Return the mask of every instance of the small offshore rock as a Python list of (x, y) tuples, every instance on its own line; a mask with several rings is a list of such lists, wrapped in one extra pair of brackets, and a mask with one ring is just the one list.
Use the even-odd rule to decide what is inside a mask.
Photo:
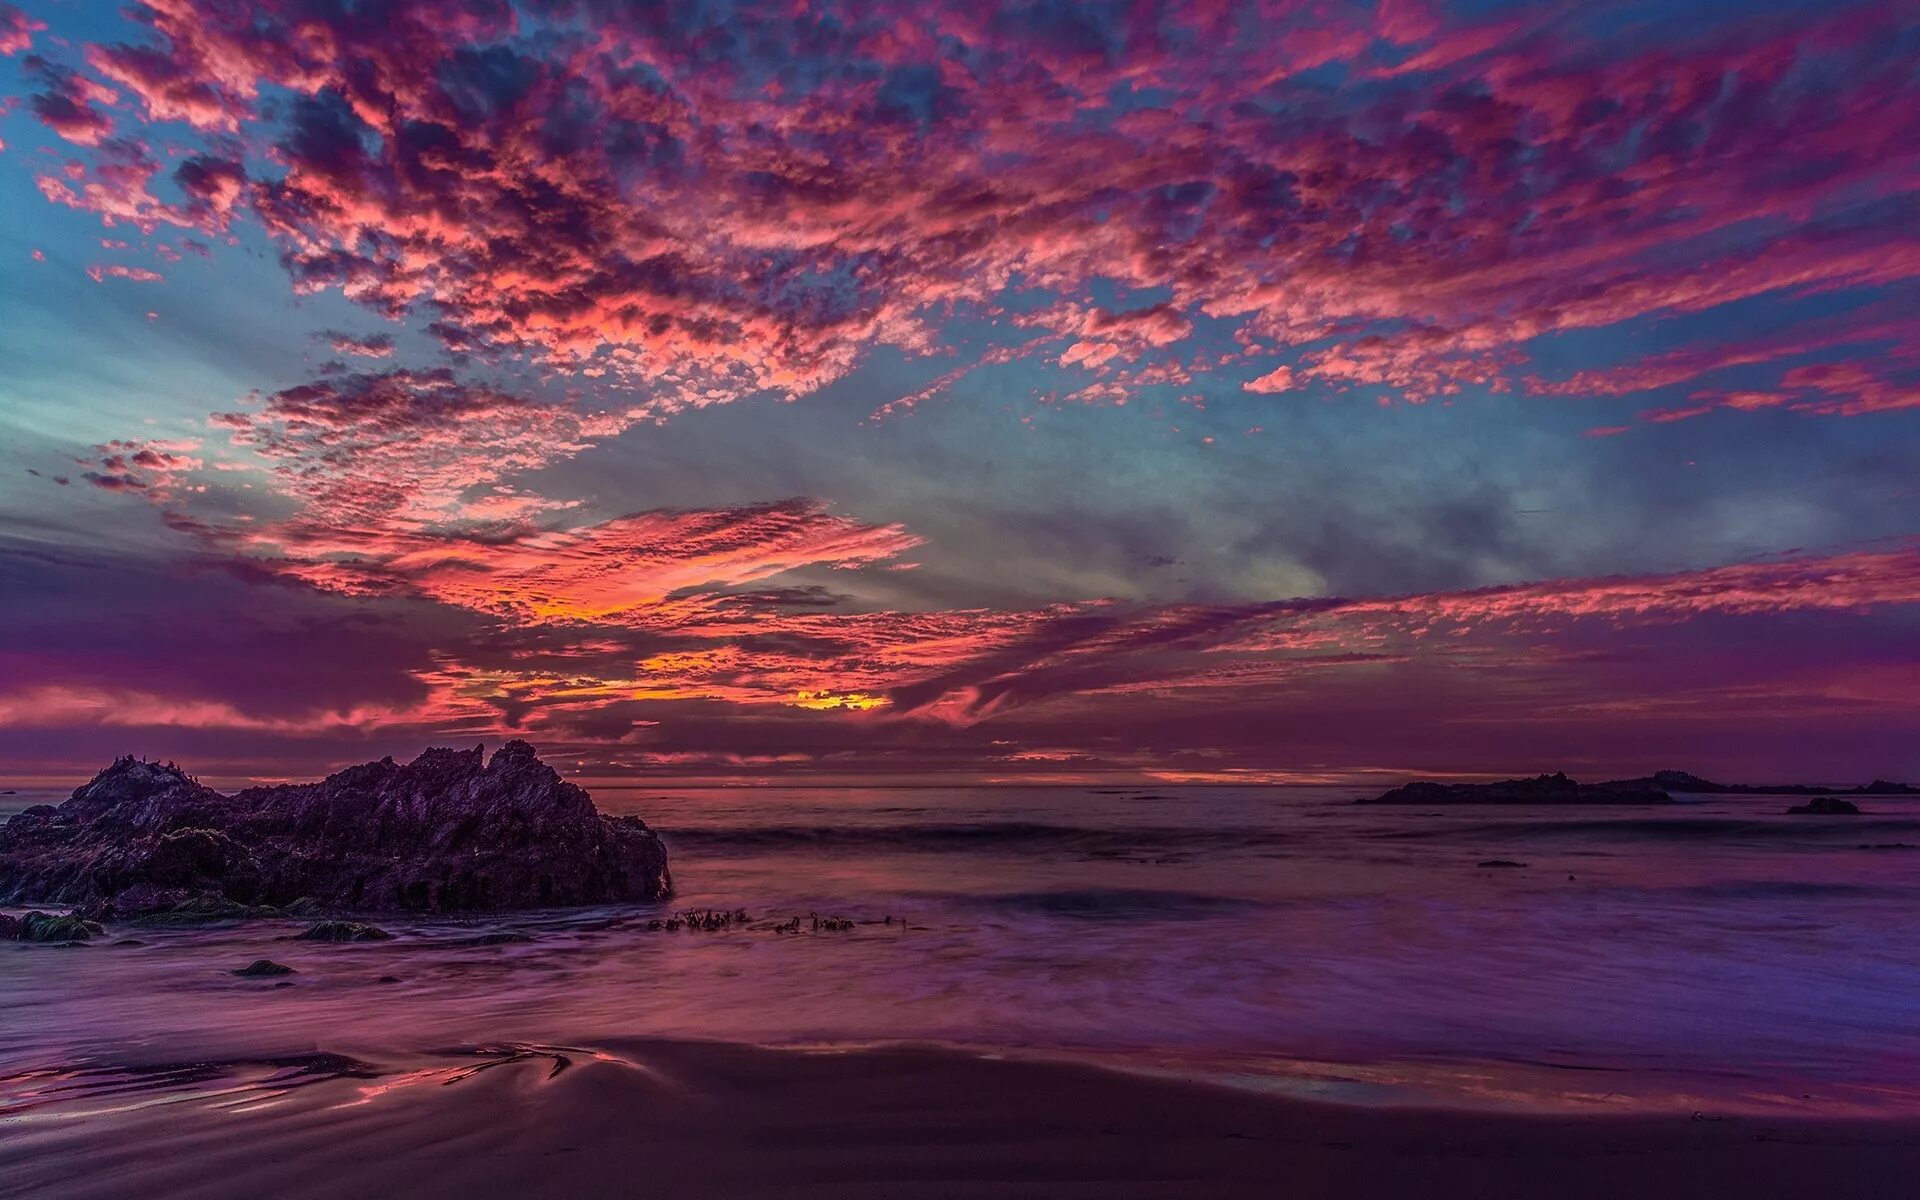
[(1523, 868), (1529, 865), (1525, 863), (1511, 860), (1499, 859), (1491, 859), (1479, 862), (1477, 866), (1482, 869), (1497, 868)]
[(1853, 802), (1836, 797), (1827, 796), (1814, 799), (1803, 805), (1792, 806), (1786, 810), (1788, 815), (1858, 815), (1862, 812)]
[(299, 940), (305, 940), (338, 943), (348, 943), (391, 940), (394, 935), (376, 926), (362, 922), (342, 920), (324, 920), (316, 923), (295, 937)]
[(246, 967), (235, 970), (233, 974), (240, 977), (257, 978), (282, 976), (295, 973), (293, 968), (263, 958), (254, 961)]

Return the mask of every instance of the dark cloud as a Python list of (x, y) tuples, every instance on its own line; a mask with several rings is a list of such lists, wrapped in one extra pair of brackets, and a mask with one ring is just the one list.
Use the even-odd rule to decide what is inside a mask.
[(111, 103), (114, 97), (110, 90), (66, 68), (37, 55), (28, 55), (22, 62), (22, 72), (29, 81), (40, 88), (29, 100), (30, 108), (43, 123), (67, 141), (83, 145), (97, 145), (113, 132), (113, 120), (99, 106)]

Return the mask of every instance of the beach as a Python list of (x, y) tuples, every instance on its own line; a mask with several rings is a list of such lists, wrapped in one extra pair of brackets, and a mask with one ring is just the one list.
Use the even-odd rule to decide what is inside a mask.
[(389, 1075), (315, 1077), (316, 1065), (234, 1064), (225, 1084), (183, 1100), (176, 1094), (95, 1098), (92, 1116), (58, 1103), (0, 1126), (0, 1195), (107, 1200), (124, 1197), (576, 1197), (1193, 1197), (1670, 1197), (1699, 1196), (1869, 1198), (1903, 1195), (1920, 1164), (1920, 1122), (1648, 1116), (1535, 1116), (1309, 1103), (1173, 1079), (1149, 1079), (1082, 1066), (987, 1059), (924, 1047), (811, 1054), (716, 1043), (634, 1042), (438, 1058)]
[[(1920, 1030), (1909, 1009), (1920, 974), (1907, 957), (1920, 900), (1897, 842), (1920, 842), (1920, 805), (1886, 798), (1862, 818), (1791, 818), (1781, 797), (1701, 797), (1653, 811), (1406, 811), (1356, 805), (1357, 788), (803, 789), (602, 789), (601, 807), (648, 816), (670, 846), (678, 895), (665, 902), (466, 916), (373, 916), (387, 939), (339, 944), (302, 939), (310, 923), (292, 917), (189, 925), (116, 923), (86, 946), (0, 945), (0, 1196), (833, 1196), (1590, 1195), (1897, 1196), (1920, 1161)], [(677, 922), (689, 910), (746, 914), (709, 930)], [(258, 977), (236, 973), (263, 958), (290, 970)]]

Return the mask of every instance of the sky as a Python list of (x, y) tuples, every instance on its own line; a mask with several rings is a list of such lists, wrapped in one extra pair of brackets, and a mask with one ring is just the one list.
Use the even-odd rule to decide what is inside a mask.
[(1297, 782), (1556, 770), (1597, 778), (1674, 766), (1733, 780), (1920, 778), (1920, 15), (1902, 2), (1101, 2), (615, 3), (610, 0), (0, 2), (0, 776), (66, 783), (126, 751), (177, 760), (213, 780), (298, 777), (383, 755), (521, 736), (583, 778), (727, 782)]

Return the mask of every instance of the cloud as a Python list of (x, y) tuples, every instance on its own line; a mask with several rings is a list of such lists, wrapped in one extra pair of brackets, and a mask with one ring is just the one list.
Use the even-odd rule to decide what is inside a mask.
[(546, 402), (487, 386), (461, 383), (450, 369), (401, 369), (377, 373), (351, 373), (285, 389), (267, 396), (255, 409), (216, 414), (210, 421), (234, 443), (268, 462), (281, 491), (301, 505), (297, 516), (247, 540), (263, 545), (276, 538), (280, 550), (313, 556), (377, 550), (382, 543), (454, 529), (478, 532), (566, 505), (506, 489), (505, 479), (570, 457), (631, 424), (628, 414), (581, 410), (567, 402)]
[(32, 110), (42, 123), (66, 140), (79, 146), (97, 146), (113, 132), (113, 119), (101, 111), (101, 106), (109, 106), (118, 98), (111, 89), (37, 55), (28, 55), (22, 62), (23, 75), (41, 88), (28, 101)]
[[(457, 636), (462, 619), (456, 614), (347, 600), (275, 581), (261, 572), (246, 576), (204, 561), (159, 562), (145, 555), (87, 553), (67, 547), (54, 552), (14, 537), (0, 538), (0, 585), (9, 597), (9, 624), (0, 648), (0, 726), (43, 731), (101, 726), (169, 725), (220, 731), (308, 727), (348, 733), (426, 711), (430, 693), (417, 676), (432, 666), (426, 646)], [(128, 620), (128, 596), (138, 597), (138, 620)]]
[(1640, 415), (1651, 423), (1671, 423), (1723, 409), (1751, 412), (1775, 408), (1811, 415), (1861, 415), (1920, 406), (1920, 335), (1905, 314), (1915, 298), (1905, 295), (1873, 302), (1836, 317), (1828, 317), (1746, 338), (1687, 347), (1623, 366), (1581, 371), (1562, 381), (1529, 378), (1527, 388), (1536, 394), (1617, 396), (1655, 392), (1687, 384), (1700, 384), (1728, 373), (1765, 371), (1769, 382), (1756, 386), (1700, 386), (1686, 395), (1687, 404), (1649, 408)]
[[(160, 255), (268, 253), (330, 315), (342, 300), (439, 341), (454, 367), (394, 367), (392, 334), (316, 333), (340, 362), (215, 414), (202, 445), (126, 438), (93, 447), (78, 478), (158, 510), (168, 544), (222, 579), (215, 612), (187, 612), (190, 587), (148, 564), (126, 573), (206, 655), (86, 654), (72, 593), (35, 602), (76, 668), (27, 647), (0, 693), (0, 726), (104, 724), (278, 740), (397, 730), (424, 737), (525, 727), (562, 743), (615, 745), (640, 765), (1095, 763), (1273, 766), (1284, 750), (1350, 754), (1367, 725), (1392, 717), (1437, 758), (1450, 728), (1586, 712), (1603, 738), (1667, 661), (1695, 672), (1662, 703), (1702, 723), (1716, 700), (1751, 722), (1782, 693), (1812, 716), (1845, 706), (1867, 730), (1911, 731), (1840, 676), (1868, 669), (1844, 647), (1768, 675), (1732, 634), (1763, 637), (1782, 660), (1844, 618), (1874, 631), (1896, 681), (1917, 593), (1913, 551), (1845, 549), (1659, 574), (1588, 578), (1572, 552), (1515, 552), (1508, 494), (1360, 523), (1337, 515), (1241, 540), (1197, 517), (1191, 530), (1245, 559), (1266, 603), (1172, 605), (1110, 599), (1069, 571), (1018, 584), (1019, 608), (977, 607), (1005, 583), (941, 566), (941, 525), (816, 498), (810, 485), (622, 491), (566, 464), (690, 408), (820, 391), (864, 364), (942, 357), (860, 408), (887, 417), (944, 394), (1015, 389), (1049, 404), (1283, 407), (1286, 393), (1415, 404), (1518, 389), (1538, 398), (1631, 397), (1646, 423), (1875, 415), (1913, 407), (1920, 383), (1909, 296), (1919, 272), (1916, 95), (1899, 6), (1878, 0), (1688, 20), (1606, 2), (1580, 15), (1401, 4), (1146, 6), (1119, 16), (1106, 4), (637, 6), (588, 0), (352, 5), (151, 0), (132, 9), (133, 33), (48, 61), (35, 23), (0, 5), (0, 51), (20, 55), (33, 113), (62, 140), (32, 168), (48, 202), (99, 217), (121, 248), (172, 226)], [(255, 632), (259, 682), (217, 640), (220, 614), (249, 613), (260, 588), (307, 624)], [(1063, 544), (1102, 538), (1065, 499), (1020, 518)], [(158, 273), (103, 263), (96, 281)], [(366, 621), (387, 657), (353, 649)]]
[[(1386, 17), (1361, 6), (1298, 6), (1252, 12), (1170, 10), (1119, 23), (1097, 5), (1056, 5), (1045, 23), (1020, 4), (942, 10), (936, 38), (924, 9), (890, 3), (797, 10), (704, 10), (670, 21), (623, 6), (568, 0), (535, 6), (394, 4), (380, 23), (290, 0), (242, 7), (169, 0), (141, 9), (145, 38), (88, 48), (87, 65), (133, 99), (48, 68), (45, 112), (78, 141), (100, 144), (116, 121), (197, 134), (210, 150), (175, 171), (183, 203), (43, 183), (50, 197), (112, 216), (211, 224), (244, 207), (276, 242), (299, 290), (336, 290), (385, 316), (430, 315), (432, 331), (457, 352), (519, 353), (649, 389), (659, 414), (770, 390), (800, 396), (843, 376), (879, 346), (926, 354), (954, 313), (1009, 314), (1056, 341), (1056, 362), (1098, 375), (1077, 398), (1110, 401), (1219, 367), (1222, 335), (1249, 356), (1292, 355), (1247, 384), (1256, 393), (1304, 383), (1414, 401), (1512, 387), (1538, 339), (1752, 300), (1903, 283), (1920, 272), (1912, 230), (1915, 80), (1886, 57), (1900, 6), (1876, 0), (1632, 37), (1597, 18), (1576, 29), (1535, 18)], [(1852, 415), (1897, 407), (1904, 384), (1886, 381), (1801, 411)], [(1311, 73), (1335, 63), (1360, 85), (1330, 90)]]
[(0, 3), (0, 56), (10, 56), (30, 50), (33, 34), (46, 28), (45, 23), (28, 18), (19, 8), (9, 3)]
[(391, 334), (356, 335), (338, 330), (328, 330), (317, 336), (324, 338), (335, 353), (372, 358), (386, 358), (392, 355), (394, 348), (394, 340)]
[(168, 508), (169, 523), (220, 552), (241, 555), (276, 572), (330, 592), (427, 598), (515, 623), (655, 621), (661, 609), (685, 616), (703, 610), (676, 594), (750, 585), (803, 568), (851, 568), (892, 560), (922, 543), (901, 526), (867, 524), (806, 498), (714, 509), (660, 509), (586, 523), (573, 514), (579, 501), (550, 498), (517, 486), (510, 479), (572, 456), (625, 428), (631, 419), (460, 382), (450, 370), (344, 374), (273, 393), (252, 410), (216, 414), (210, 421), (236, 448), (264, 460), (280, 496), (296, 505), (290, 516), (262, 521), (250, 513), (196, 513), (198, 493), (182, 496), (177, 479), (206, 465), (183, 454), (199, 443), (108, 443), (87, 479), (107, 490), (143, 491)]
[(677, 592), (754, 583), (804, 567), (848, 568), (890, 559), (919, 545), (921, 540), (898, 526), (873, 526), (831, 513), (816, 501), (795, 500), (717, 510), (664, 510), (635, 514), (580, 528), (536, 532), (480, 545), (451, 542), (425, 545), (389, 560), (387, 569), (431, 596), (467, 608), (529, 622), (648, 620)]
[[(1704, 618), (1747, 617), (1802, 612), (1863, 612), (1878, 607), (1920, 604), (1920, 550), (1907, 549), (1793, 557), (1660, 575), (1560, 580), (1411, 596), (1290, 600), (1258, 605), (1074, 612), (1035, 626), (1030, 636), (940, 674), (896, 688), (892, 699), (903, 709), (969, 722), (1004, 712), (1008, 707), (1059, 695), (1122, 691), (1144, 692), (1200, 686), (1232, 688), (1282, 679), (1304, 670), (1373, 666), (1416, 653), (1448, 654), (1448, 638), (1563, 632), (1579, 622), (1600, 622), (1616, 627), (1673, 624)], [(1258, 657), (1221, 665), (1199, 661), (1233, 654)], [(1508, 650), (1523, 664), (1531, 652)]]
[(1263, 375), (1245, 382), (1242, 386), (1245, 391), (1266, 394), (1278, 393), (1292, 390), (1297, 386), (1292, 367), (1282, 365)]
[(205, 466), (204, 461), (192, 453), (200, 448), (200, 441), (192, 439), (118, 439), (93, 447), (95, 458), (75, 460), (81, 465), (91, 468), (82, 473), (82, 478), (99, 489), (115, 492), (148, 492), (155, 501), (170, 501), (189, 485), (188, 476)]
[(93, 265), (88, 267), (86, 273), (95, 283), (100, 283), (110, 276), (136, 282), (161, 282), (165, 279), (161, 274), (150, 269), (131, 266), (123, 264)]

